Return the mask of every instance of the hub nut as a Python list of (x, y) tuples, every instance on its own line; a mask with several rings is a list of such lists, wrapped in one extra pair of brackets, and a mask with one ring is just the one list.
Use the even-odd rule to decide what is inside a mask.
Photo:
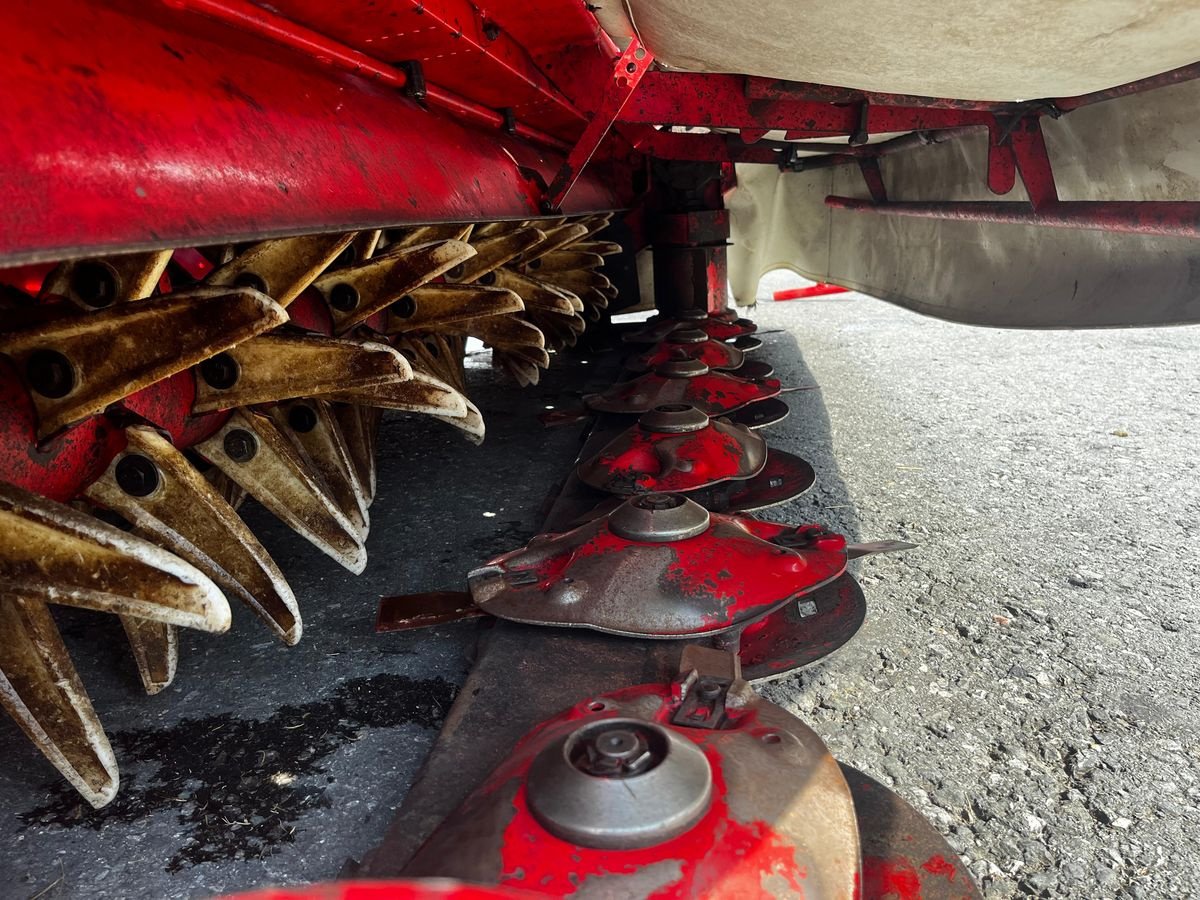
[(678, 836), (692, 827), (708, 811), (712, 794), (712, 772), (707, 758), (695, 744), (670, 729), (638, 719), (603, 719), (586, 724), (542, 751), (530, 766), (527, 788), (530, 811), (545, 828), (560, 838), (584, 846), (608, 849), (628, 849), (651, 846)]
[(635, 497), (625, 502), (608, 516), (608, 527), (613, 533), (628, 540), (651, 543), (662, 543), (678, 541), (693, 537), (706, 531), (710, 523), (709, 513), (703, 507), (681, 494), (653, 493)]

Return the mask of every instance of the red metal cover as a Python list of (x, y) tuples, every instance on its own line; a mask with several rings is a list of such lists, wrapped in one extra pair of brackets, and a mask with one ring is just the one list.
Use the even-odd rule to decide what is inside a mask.
[(745, 358), (743, 351), (721, 341), (710, 338), (704, 330), (679, 328), (667, 335), (661, 343), (651, 350), (637, 356), (627, 362), (626, 367), (632, 371), (646, 372), (663, 363), (681, 358), (701, 361), (711, 369), (735, 370), (742, 366)]
[[(518, 744), (512, 755), (430, 838), (406, 869), (406, 875), (445, 875), (559, 896), (577, 894), (623, 897), (692, 898), (820, 897), (835, 900), (858, 898), (860, 882), (859, 841), (853, 799), (841, 770), (819, 737), (794, 716), (748, 691), (733, 710), (726, 704), (726, 728), (692, 728), (671, 724), (682, 700), (679, 684), (639, 686), (589, 699), (539, 726)], [(559, 837), (536, 811), (543, 785), (537, 782), (542, 754), (568, 755), (578, 737), (606, 726), (631, 731), (645, 728), (684, 743), (672, 752), (701, 752), (711, 772), (711, 801), (697, 822), (681, 834), (644, 847), (604, 849)], [(613, 790), (614, 812), (624, 822), (636, 821), (661, 799), (648, 778), (665, 769), (669, 756), (646, 774), (604, 779)], [(578, 811), (583, 817), (596, 810), (598, 802)]]
[(644, 414), (636, 425), (615, 438), (595, 456), (579, 465), (577, 474), (584, 483), (611, 493), (626, 495), (649, 492), (697, 490), (723, 481), (751, 478), (763, 469), (767, 458), (766, 441), (749, 429), (722, 419), (711, 419), (695, 407), (683, 404), (661, 406)]
[(726, 373), (712, 372), (702, 365), (691, 374), (676, 374), (675, 364), (668, 363), (654, 371), (627, 382), (619, 383), (599, 394), (590, 395), (584, 398), (586, 406), (597, 411), (619, 413), (644, 413), (660, 405), (691, 404), (710, 416), (718, 416), (735, 411), (749, 404), (777, 396), (781, 389), (781, 381), (773, 378), (756, 381), (742, 379)]
[(611, 513), (566, 533), (537, 535), (524, 547), (499, 556), (467, 575), (473, 599), (484, 611), (502, 618), (533, 624), (588, 628), (609, 633), (664, 639), (678, 639), (715, 634), (748, 624), (842, 575), (847, 561), (845, 538), (813, 525), (795, 527), (731, 515), (712, 514), (678, 494), (649, 494), (630, 499)]

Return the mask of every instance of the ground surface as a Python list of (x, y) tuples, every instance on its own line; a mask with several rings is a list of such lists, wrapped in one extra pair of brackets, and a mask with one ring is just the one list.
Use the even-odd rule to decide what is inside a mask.
[[(905, 537), (921, 548), (857, 564), (871, 609), (861, 634), (833, 657), (764, 691), (813, 724), (838, 756), (893, 786), (935, 822), (969, 860), (988, 896), (1157, 897), (1198, 895), (1200, 745), (1197, 736), (1200, 557), (1193, 546), (1200, 517), (1200, 480), (1195, 451), (1200, 434), (1200, 330), (1069, 333), (986, 331), (934, 322), (865, 298), (763, 304), (752, 314), (767, 334), (763, 351), (789, 385), (819, 383), (822, 391), (788, 394), (793, 416), (766, 432), (769, 442), (813, 461), (819, 484), (805, 497), (768, 512), (776, 521), (818, 520), (864, 539)], [(123, 794), (101, 814), (84, 809), (1, 717), (0, 897), (199, 897), (259, 884), (330, 878), (378, 841), (469, 666), (470, 632), (460, 626), (418, 635), (375, 637), (370, 628), (380, 594), (459, 586), (467, 567), (523, 542), (535, 529), (543, 496), (577, 448), (575, 429), (541, 430), (532, 416), (587, 376), (576, 362), (522, 398), (494, 388), (486, 369), (473, 372), (473, 395), (489, 418), (489, 442), (473, 449), (440, 426), (398, 418), (387, 423), (367, 573), (354, 579), (252, 507), (247, 515), (292, 581), (305, 614), (306, 636), (297, 648), (279, 648), (245, 615), (227, 637), (186, 636), (177, 683), (156, 698), (141, 698), (114, 624), (94, 615), (65, 618), (67, 637), (122, 763)]]
[[(1200, 329), (1042, 333), (975, 329), (928, 320), (866, 298), (762, 303), (753, 314), (761, 329), (786, 328), (802, 349), (804, 367), (797, 373), (776, 353), (784, 380), (814, 376), (822, 395), (794, 394), (792, 418), (772, 429), (769, 438), (784, 448), (812, 455), (819, 487), (773, 516), (819, 518), (869, 539), (907, 537), (921, 548), (859, 564), (870, 607), (865, 628), (843, 651), (800, 676), (769, 686), (768, 695), (803, 716), (828, 741), (834, 754), (891, 784), (951, 837), (989, 896), (1180, 897), (1200, 895), (1200, 679), (1200, 551), (1200, 460)], [(791, 278), (763, 283), (768, 292)]]

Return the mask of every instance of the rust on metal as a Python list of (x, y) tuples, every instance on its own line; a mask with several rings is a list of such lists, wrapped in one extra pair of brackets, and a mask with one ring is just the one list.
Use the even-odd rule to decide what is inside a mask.
[(378, 633), (412, 630), (446, 624), (487, 615), (474, 604), (469, 593), (444, 591), (381, 597), (375, 629)]
[(424, 330), (438, 331), (448, 324), (523, 312), (525, 308), (522, 298), (511, 290), (498, 286), (485, 286), (477, 284), (428, 284), (411, 291), (390, 305), (384, 332), (391, 335)]
[(201, 288), (136, 303), (119, 304), (91, 314), (55, 315), (52, 319), (0, 335), (0, 351), (10, 356), (25, 376), (38, 417), (38, 438), (46, 438), (67, 425), (104, 410), (110, 404), (288, 320), (283, 309), (266, 296), (252, 289)]
[(147, 298), (155, 291), (172, 255), (171, 249), (137, 254), (118, 255), (105, 258), (74, 260), (61, 263), (48, 274), (42, 285), (41, 297), (59, 296), (64, 297), (86, 311), (101, 309), (116, 303)]
[(266, 240), (251, 246), (211, 273), (205, 281), (211, 285), (251, 287), (272, 297), (279, 305), (286, 307), (326, 269), (354, 240), (356, 232), (321, 234)]
[(196, 400), (191, 411), (198, 413), (322, 394), (334, 389), (346, 391), (409, 380), (413, 374), (404, 358), (389, 345), (376, 341), (275, 332), (247, 340), (201, 363), (196, 369)]
[(342, 513), (330, 497), (318, 474), (310, 470), (287, 439), (269, 417), (239, 408), (213, 436), (196, 445), (195, 449), (297, 533), (356, 575), (365, 568), (367, 555), (356, 528)]
[[(295, 644), (302, 635), (301, 617), (293, 593), (281, 571), (220, 490), (196, 470), (180, 452), (151, 427), (133, 425), (123, 431), (128, 447), (84, 493), (93, 503), (116, 512), (132, 524), (137, 535), (177, 553), (217, 583), (229, 598), (236, 598), (253, 610), (285, 644)], [(224, 484), (242, 489), (219, 469), (213, 469)]]
[(360, 263), (326, 272), (313, 281), (314, 288), (324, 297), (330, 308), (336, 333), (342, 333), (386, 308), (409, 292), (473, 257), (476, 252), (471, 245), (461, 241), (443, 241), (410, 246), (389, 247)]
[(327, 488), (327, 493), (347, 520), (354, 526), (360, 539), (365, 540), (369, 530), (368, 501), (357, 471), (353, 463), (340, 425), (327, 403), (318, 399), (311, 398), (281, 403), (272, 408), (270, 414), (280, 431), (290, 439), (294, 448), (305, 464), (307, 470), (316, 474)]

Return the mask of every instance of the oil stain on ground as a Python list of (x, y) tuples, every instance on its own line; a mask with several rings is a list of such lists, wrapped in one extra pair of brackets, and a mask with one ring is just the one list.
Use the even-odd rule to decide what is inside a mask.
[(109, 736), (125, 774), (118, 797), (101, 810), (91, 810), (66, 783), (53, 788), (50, 802), (20, 815), (24, 828), (99, 828), (109, 823), (128, 824), (167, 809), (176, 812), (185, 843), (166, 863), (166, 871), (175, 872), (203, 862), (266, 857), (293, 840), (294, 824), (308, 811), (328, 806), (325, 789), (305, 777), (324, 774), (323, 761), (342, 745), (359, 739), (363, 730), (413, 724), (428, 728), (439, 727), (453, 702), (456, 686), (440, 678), (415, 679), (388, 673), (346, 681), (325, 698), (300, 705), (283, 706), (266, 720), (242, 720), (227, 714), (181, 721), (168, 729), (120, 731)]

